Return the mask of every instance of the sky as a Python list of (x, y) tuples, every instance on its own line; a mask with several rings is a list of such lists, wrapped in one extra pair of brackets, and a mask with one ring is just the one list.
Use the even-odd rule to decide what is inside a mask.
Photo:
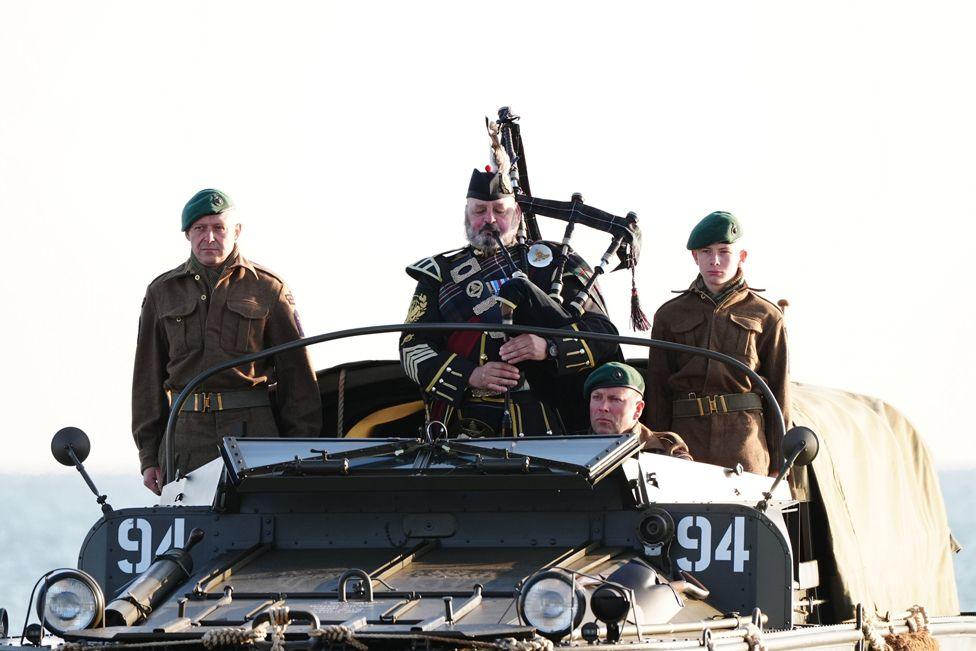
[[(786, 297), (793, 379), (880, 396), (902, 411), (920, 428), (940, 468), (976, 466), (970, 405), (976, 392), (975, 309), (967, 291), (975, 269), (972, 189), (976, 171), (976, 88), (972, 83), (976, 6), (969, 2), (519, 2), (97, 2), (0, 0), (0, 244), (6, 268), (0, 287), (8, 300), (0, 326), (7, 371), (0, 378), (0, 472), (59, 471), (48, 450), (51, 434), (69, 424), (85, 429), (94, 443), (86, 467), (100, 473), (139, 473), (130, 426), (130, 386), (139, 307), (148, 281), (185, 260), (189, 246), (178, 229), (181, 206), (201, 187), (220, 187), (234, 198), (242, 224), (241, 251), (285, 277), (294, 292), (307, 334), (403, 321), (414, 284), (403, 271), (406, 264), (462, 244), (462, 209), (469, 172), (488, 160), (483, 118), (508, 104), (520, 115), (532, 190), (539, 197), (562, 199), (580, 191), (588, 203), (617, 214), (638, 212), (645, 237), (637, 281), (648, 313), (692, 281), (696, 270), (684, 246), (690, 227), (711, 210), (731, 210), (744, 225), (748, 280), (773, 300)], [(317, 346), (311, 353), (319, 369), (355, 359), (395, 359), (394, 336)], [(603, 282), (612, 318), (626, 332), (630, 278), (619, 272)], [(576, 249), (595, 263), (608, 240), (577, 231)], [(559, 240), (563, 225), (542, 220), (543, 236)]]

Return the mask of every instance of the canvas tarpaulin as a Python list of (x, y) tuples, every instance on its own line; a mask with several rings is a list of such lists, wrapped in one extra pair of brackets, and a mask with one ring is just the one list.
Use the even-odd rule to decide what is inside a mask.
[(930, 615), (958, 615), (959, 607), (953, 570), (949, 527), (938, 479), (928, 450), (912, 424), (894, 408), (880, 400), (839, 390), (794, 383), (792, 398), (793, 425), (805, 425), (820, 435), (820, 452), (812, 464), (812, 474), (820, 493), (829, 528), (829, 547), (833, 550), (838, 576), (821, 578), (821, 583), (832, 586), (829, 595), (837, 612), (852, 613), (854, 604), (862, 603), (869, 612), (902, 612), (916, 604), (924, 606)]

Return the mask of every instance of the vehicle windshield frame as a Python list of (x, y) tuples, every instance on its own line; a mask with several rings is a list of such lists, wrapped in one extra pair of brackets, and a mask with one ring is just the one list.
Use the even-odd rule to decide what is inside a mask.
[(401, 323), (354, 328), (325, 333), (288, 342), (218, 364), (200, 373), (189, 381), (172, 402), (164, 435), (164, 475), (166, 484), (173, 480), (173, 461), (175, 457), (175, 424), (181, 408), (190, 395), (207, 379), (218, 373), (272, 356), (311, 345), (360, 336), (396, 333), (419, 333), (465, 331), (497, 332), (509, 335), (532, 334), (545, 338), (570, 336), (581, 339), (652, 348), (701, 356), (729, 365), (747, 375), (763, 397), (770, 413), (765, 414), (766, 419), (771, 418), (781, 438), (785, 436), (786, 430), (781, 408), (769, 386), (758, 373), (736, 358), (716, 351), (667, 341), (602, 333), (530, 326), (488, 323)]
[(577, 477), (591, 487), (643, 446), (638, 433), (626, 433), (619, 435), (540, 436), (465, 439), (461, 438), (443, 438), (428, 440), (405, 438), (248, 438), (224, 437), (221, 452), (231, 483), (239, 487), (258, 478), (263, 485), (275, 477), (284, 480), (296, 477), (321, 478), (369, 476), (380, 477), (465, 477), (476, 475), (532, 475), (544, 482), (553, 477), (565, 484), (567, 476)]

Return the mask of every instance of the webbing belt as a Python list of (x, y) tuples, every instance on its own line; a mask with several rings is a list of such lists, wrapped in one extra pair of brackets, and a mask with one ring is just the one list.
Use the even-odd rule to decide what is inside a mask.
[[(270, 399), (266, 389), (262, 387), (254, 390), (196, 393), (189, 395), (179, 411), (194, 412), (203, 412), (220, 411), (253, 407), (270, 406)], [(174, 396), (179, 394), (175, 392), (167, 392), (171, 405)]]
[(762, 410), (762, 401), (759, 395), (752, 393), (740, 393), (736, 394), (729, 394), (698, 397), (673, 401), (673, 418), (709, 416), (713, 414), (753, 410)]

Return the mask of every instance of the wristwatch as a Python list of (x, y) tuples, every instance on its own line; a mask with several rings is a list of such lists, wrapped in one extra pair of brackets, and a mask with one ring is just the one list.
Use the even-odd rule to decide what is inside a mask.
[(546, 339), (547, 347), (547, 356), (552, 359), (556, 359), (558, 356), (558, 346), (553, 338)]

